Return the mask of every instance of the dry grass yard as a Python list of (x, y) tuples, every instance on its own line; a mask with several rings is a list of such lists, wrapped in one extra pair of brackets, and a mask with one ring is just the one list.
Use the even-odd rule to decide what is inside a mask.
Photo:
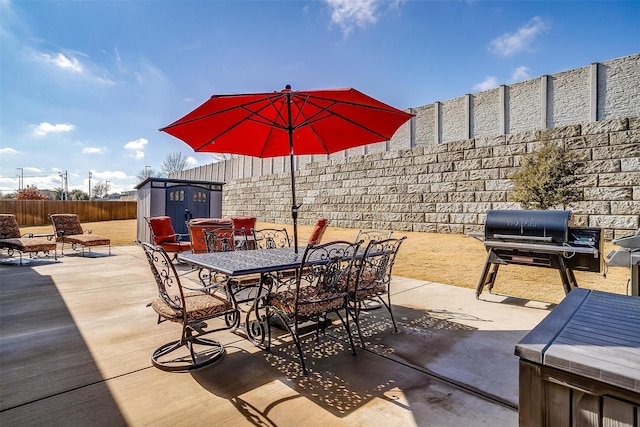
[[(484, 264), (486, 252), (481, 242), (475, 239), (456, 234), (409, 233), (395, 232), (394, 236), (409, 236), (401, 248), (394, 270), (395, 275), (475, 289)], [(527, 299), (556, 303), (564, 297), (561, 281), (557, 270), (509, 265), (501, 267), (494, 287), (496, 293)], [(629, 278), (629, 268), (611, 267), (606, 275), (586, 272), (575, 272), (576, 278), (581, 287), (622, 294), (627, 293), (627, 282)], [(84, 230), (91, 229), (94, 233), (110, 237), (114, 246), (126, 246), (135, 244), (136, 234), (136, 220), (83, 223)], [(322, 238), (324, 242), (332, 240), (352, 240), (358, 230), (330, 227)], [(312, 226), (299, 225), (299, 242), (304, 243), (311, 232)], [(37, 227), (22, 227), (21, 232), (51, 232), (51, 226), (39, 226)], [(608, 241), (605, 245), (604, 255), (616, 248)], [(257, 223), (258, 228), (271, 226), (275, 224)], [(292, 226), (286, 226), (292, 235)]]

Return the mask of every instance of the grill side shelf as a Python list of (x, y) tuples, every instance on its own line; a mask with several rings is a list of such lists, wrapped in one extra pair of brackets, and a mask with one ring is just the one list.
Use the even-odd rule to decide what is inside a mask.
[(535, 251), (550, 253), (564, 253), (562, 252), (575, 253), (592, 254), (596, 259), (599, 255), (599, 249), (592, 247), (560, 245), (536, 244), (532, 243), (510, 242), (505, 242), (489, 240), (485, 240), (483, 243), (488, 248), (511, 249), (517, 249)]

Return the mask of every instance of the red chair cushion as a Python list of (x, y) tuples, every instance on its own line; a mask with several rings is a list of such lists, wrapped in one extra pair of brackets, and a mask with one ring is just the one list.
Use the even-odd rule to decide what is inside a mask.
[(161, 216), (159, 217), (154, 217), (149, 219), (150, 226), (154, 235), (154, 244), (158, 245), (159, 243), (172, 242), (176, 242), (177, 240), (174, 229), (171, 222), (171, 218), (167, 216)]
[(308, 244), (313, 245), (319, 244), (324, 233), (328, 225), (328, 219), (322, 217), (318, 219), (309, 239)]
[(187, 251), (191, 249), (191, 244), (192, 243), (184, 241), (186, 242), (163, 242), (159, 243), (159, 246), (163, 248), (165, 251), (170, 253), (181, 252)]
[(251, 230), (255, 228), (256, 221), (256, 217), (232, 217), (232, 224), (233, 224), (232, 228), (236, 230), (240, 230), (244, 228), (244, 230), (247, 235), (251, 235)]
[(205, 231), (212, 230), (218, 228), (232, 228), (232, 221), (228, 219), (214, 218), (194, 218), (189, 221), (188, 226), (193, 253), (202, 253), (207, 252), (205, 237)]

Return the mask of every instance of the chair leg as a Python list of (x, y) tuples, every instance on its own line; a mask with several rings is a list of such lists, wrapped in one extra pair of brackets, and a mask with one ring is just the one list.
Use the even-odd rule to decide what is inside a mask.
[(349, 339), (349, 340), (353, 355), (356, 355), (355, 344), (354, 344), (349, 322), (349, 318), (348, 307), (346, 307), (345, 310), (345, 319), (343, 319), (342, 315), (336, 309), (336, 314), (337, 314), (341, 322), (345, 328), (347, 332)]
[[(307, 370), (301, 343), (298, 334), (298, 325), (296, 320), (295, 329), (295, 333), (291, 330), (289, 326), (287, 326), (290, 330), (292, 333), (292, 338), (293, 338), (297, 348), (301, 364), (303, 371), (303, 375), (308, 375), (308, 371)], [(287, 324), (285, 320), (285, 324)], [(284, 319), (280, 319), (283, 320), (284, 322)]]
[(270, 353), (271, 341), (271, 323), (270, 321), (271, 317), (275, 314), (271, 313), (270, 312), (269, 307), (268, 305), (265, 309), (265, 319), (267, 327), (267, 342), (265, 350)]
[(399, 332), (397, 327), (393, 313), (391, 307), (390, 294), (387, 294), (388, 300), (388, 302), (385, 302), (381, 296), (378, 297), (383, 304), (385, 306), (389, 313), (393, 324), (395, 334)]
[(298, 323), (297, 319), (294, 319), (293, 329), (287, 320), (288, 316), (286, 316), (277, 311), (275, 313), (280, 319), (287, 329), (296, 345), (301, 365), (303, 371), (303, 375), (308, 375), (308, 373), (302, 349), (302, 345), (299, 338)]
[[(193, 335), (192, 327), (183, 326), (182, 336), (180, 340), (170, 342), (160, 347), (153, 352), (151, 359), (154, 366), (162, 370), (172, 372), (186, 372), (205, 367), (210, 365), (218, 361), (224, 356), (225, 352), (224, 346), (219, 342), (209, 339), (203, 338), (198, 335)], [(167, 360), (160, 360), (163, 357), (181, 348), (185, 346), (188, 351), (189, 357), (183, 356)], [(205, 359), (199, 362), (197, 359), (197, 354), (194, 348), (195, 344), (204, 346), (211, 347), (211, 351), (207, 351)]]
[(360, 313), (360, 302), (358, 302), (354, 301), (353, 307), (353, 311), (352, 316), (356, 325), (356, 329), (361, 343), (362, 348), (365, 348), (365, 345), (362, 333), (360, 327), (359, 317)]

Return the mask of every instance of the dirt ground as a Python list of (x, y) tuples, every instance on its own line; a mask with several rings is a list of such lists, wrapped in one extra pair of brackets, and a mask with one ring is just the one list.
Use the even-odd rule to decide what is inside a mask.
[[(469, 288), (476, 288), (486, 257), (486, 251), (481, 241), (461, 235), (407, 232), (394, 232), (393, 237), (408, 236), (400, 250), (394, 269), (394, 275)], [(492, 292), (527, 299), (555, 303), (559, 302), (564, 296), (561, 280), (557, 270), (510, 265), (501, 267)], [(630, 274), (628, 268), (618, 267), (610, 267), (606, 273), (574, 272), (580, 287), (622, 294), (626, 294)], [(136, 220), (123, 220), (82, 224), (85, 230), (91, 229), (94, 233), (110, 237), (113, 246), (135, 245), (136, 236)], [(353, 240), (358, 230), (333, 227), (329, 226), (323, 238), (323, 242), (334, 240)], [(311, 232), (312, 226), (298, 225), (299, 243), (304, 244)], [(33, 232), (38, 233), (51, 232), (51, 226), (23, 227), (21, 233)], [(616, 248), (608, 241), (603, 251), (605, 255)], [(258, 223), (257, 228), (274, 226), (274, 224)], [(291, 225), (284, 225), (292, 234)]]

